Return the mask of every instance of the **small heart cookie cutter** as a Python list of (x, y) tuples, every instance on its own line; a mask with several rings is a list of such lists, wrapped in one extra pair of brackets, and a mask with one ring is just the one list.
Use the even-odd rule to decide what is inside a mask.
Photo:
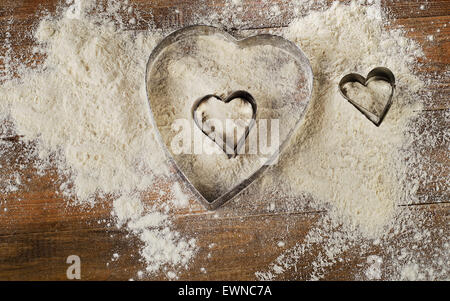
[[(286, 148), (291, 137), (300, 125), (302, 121), (311, 98), (313, 87), (313, 72), (309, 60), (300, 48), (294, 43), (276, 35), (266, 34), (256, 35), (248, 38), (238, 39), (219, 28), (213, 26), (199, 25), (195, 25), (182, 28), (172, 33), (162, 40), (155, 48), (148, 59), (145, 78), (146, 82), (146, 89), (149, 106), (150, 119), (153, 126), (157, 130), (156, 134), (156, 138), (166, 154), (171, 165), (190, 190), (207, 210), (215, 210), (238, 195), (265, 172), (272, 162), (276, 160), (281, 152)], [(264, 45), (269, 45), (277, 48), (291, 55), (294, 60), (298, 62), (304, 73), (303, 75), (305, 94), (302, 100), (304, 108), (295, 124), (288, 132), (285, 139), (279, 146), (278, 150), (273, 153), (259, 169), (228, 191), (211, 201), (207, 200), (191, 182), (180, 168), (170, 152), (162, 137), (152, 110), (150, 98), (150, 82), (152, 82), (152, 69), (159, 56), (163, 53), (165, 48), (170, 46), (186, 38), (200, 35), (205, 36), (215, 35), (217, 34), (222, 35), (228, 40), (236, 44), (241, 48)]]
[[(215, 142), (218, 146), (222, 148), (227, 155), (229, 159), (237, 156), (240, 149), (244, 146), (251, 129), (253, 128), (256, 122), (257, 106), (256, 102), (251, 94), (245, 91), (240, 90), (233, 93), (227, 97), (225, 99), (219, 96), (213, 94), (207, 95), (201, 98), (195, 102), (192, 108), (192, 116), (195, 123), (202, 132), (209, 138)], [(242, 99), (250, 104), (253, 112), (249, 125), (245, 127), (245, 131), (238, 141), (237, 145), (230, 145), (228, 141), (224, 141), (223, 136), (221, 137), (216, 134), (214, 138), (209, 136), (206, 130), (212, 131), (212, 130), (207, 123), (201, 122), (198, 120), (196, 112), (200, 105), (205, 102), (212, 98), (214, 98), (225, 103), (228, 103), (235, 99)]]
[[(392, 71), (385, 67), (377, 67), (369, 72), (366, 78), (356, 73), (351, 73), (344, 76), (339, 83), (339, 88), (341, 95), (363, 114), (373, 123), (378, 127), (380, 126), (388, 112), (392, 104), (394, 93), (396, 86), (395, 81), (395, 77), (392, 72)], [(387, 102), (382, 112), (378, 115), (371, 112), (366, 108), (356, 102), (348, 96), (344, 85), (348, 83), (357, 82), (361, 84), (366, 87), (371, 82), (377, 80), (385, 81), (390, 84), (391, 88), (391, 93)]]

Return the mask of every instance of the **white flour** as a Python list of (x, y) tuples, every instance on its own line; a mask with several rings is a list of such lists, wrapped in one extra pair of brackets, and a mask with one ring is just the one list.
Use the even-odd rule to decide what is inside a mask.
[[(285, 35), (299, 44), (311, 59), (316, 80), (315, 104), (307, 116), (305, 125), (291, 148), (280, 161), (283, 172), (275, 174), (282, 177), (279, 183), (288, 187), (282, 189), (293, 195), (303, 192), (311, 193), (319, 205), (324, 202), (330, 204), (328, 215), (318, 223), (318, 228), (310, 231), (305, 240), (276, 259), (268, 270), (256, 275), (262, 279), (277, 279), (290, 269), (304, 267), (302, 260), (318, 249), (316, 260), (307, 266), (313, 267), (308, 279), (320, 279), (326, 276), (327, 269), (347, 260), (344, 255), (346, 251), (356, 247), (369, 249), (373, 244), (370, 239), (379, 240), (389, 258), (388, 272), (384, 278), (402, 279), (401, 262), (396, 256), (397, 248), (392, 245), (407, 245), (411, 243), (408, 238), (399, 239), (400, 232), (406, 238), (414, 232), (429, 241), (434, 237), (438, 237), (441, 229), (425, 230), (410, 220), (425, 222), (430, 218), (423, 214), (397, 205), (411, 202), (418, 182), (425, 179), (408, 178), (404, 156), (416, 157), (412, 152), (403, 153), (412, 143), (413, 136), (403, 134), (410, 120), (415, 116), (419, 107), (417, 93), (425, 84), (412, 71), (416, 57), (423, 55), (418, 45), (404, 37), (400, 30), (384, 31), (381, 12), (377, 6), (363, 7), (353, 3), (349, 6), (335, 4), (329, 10), (313, 13), (291, 24)], [(342, 76), (353, 71), (365, 75), (375, 66), (389, 66), (396, 76), (398, 85), (394, 104), (381, 128), (376, 128), (339, 95), (337, 84)], [(422, 278), (441, 279), (448, 277), (448, 265), (441, 268), (440, 263), (450, 256), (445, 249), (446, 239), (444, 237), (434, 242), (441, 241), (443, 250), (426, 251), (426, 243), (408, 251), (405, 257), (417, 258), (421, 267), (433, 271)], [(417, 138), (424, 143), (431, 143), (430, 139)], [(434, 259), (427, 260), (431, 252)]]
[(379, 116), (383, 111), (388, 101), (389, 97), (391, 93), (391, 85), (384, 81), (378, 80), (369, 82), (366, 87), (359, 83), (349, 83), (345, 84), (343, 88), (345, 89), (347, 96), (351, 99), (355, 101), (364, 108), (370, 112)]
[[(431, 230), (429, 214), (397, 205), (411, 202), (420, 181), (430, 181), (426, 174), (411, 178), (405, 158), (420, 168), (421, 160), (407, 151), (413, 140), (408, 124), (417, 117), (420, 107), (418, 93), (425, 85), (412, 71), (422, 50), (399, 29), (385, 30), (382, 11), (377, 4), (371, 6), (334, 4), (329, 8), (306, 14), (309, 8), (319, 6), (315, 1), (290, 1), (289, 6), (298, 18), (282, 33), (286, 38), (298, 44), (310, 59), (315, 77), (315, 91), (305, 122), (277, 166), (256, 185), (285, 198), (311, 195), (313, 209), (327, 210), (302, 241), (290, 248), (276, 238), (281, 255), (265, 269), (255, 274), (259, 279), (282, 279), (285, 274), (299, 268), (307, 272), (307, 279), (323, 279), (336, 263), (350, 264), (351, 258), (345, 258), (345, 252), (356, 248), (369, 254), (362, 269), (355, 277), (365, 279), (448, 279), (448, 235), (441, 229)], [(91, 1), (69, 1), (72, 6), (60, 18), (46, 17), (34, 33), (39, 46), (34, 53), (46, 55), (45, 63), (33, 70), (18, 65), (12, 53), (8, 34), (1, 55), (5, 65), (0, 74), (0, 137), (22, 135), (21, 140), (35, 146), (28, 149), (30, 160), (36, 159), (37, 174), (44, 174), (51, 161), (57, 166), (62, 179), (61, 192), (70, 200), (82, 205), (90, 205), (107, 195), (113, 198), (113, 216), (117, 224), (138, 237), (144, 244), (139, 251), (147, 266), (147, 272), (153, 274), (164, 268), (168, 278), (177, 280), (177, 268), (188, 268), (197, 251), (196, 240), (177, 231), (170, 214), (173, 208), (189, 208), (192, 202), (182, 191), (178, 182), (170, 186), (169, 201), (148, 202), (141, 195), (147, 191), (159, 190), (158, 185), (172, 176), (167, 169), (164, 155), (154, 138), (155, 131), (149, 123), (144, 81), (146, 59), (162, 35), (157, 30), (135, 33), (121, 29), (140, 22), (138, 11), (121, 1), (108, 1), (106, 5)], [(337, 85), (343, 75), (354, 71), (365, 76), (375, 66), (388, 66), (396, 76), (398, 87), (392, 108), (381, 127), (377, 128), (340, 96)], [(25, 184), (20, 171), (26, 167), (19, 164), (16, 171), (2, 165), (0, 192), (4, 194), (21, 190)], [(245, 26), (245, 21), (239, 19), (246, 11), (242, 1), (227, 1), (226, 11), (231, 12), (233, 24)], [(264, 16), (273, 21), (280, 17), (280, 6), (270, 6)], [(14, 144), (0, 140), (0, 156), (6, 156)], [(185, 83), (184, 92), (194, 97), (200, 88)], [(207, 17), (198, 17), (199, 23), (213, 23), (219, 16), (212, 15)], [(438, 142), (438, 138), (424, 136), (422, 140), (432, 146)], [(370, 252), (373, 247), (382, 248), (384, 255), (376, 256)], [(267, 204), (267, 212), (274, 212), (277, 208), (274, 203)], [(0, 201), (2, 215), (9, 205)], [(212, 170), (217, 162), (213, 160), (205, 165)], [(185, 76), (195, 75), (195, 69), (190, 68)], [(430, 244), (442, 246), (433, 250), (426, 248)], [(20, 79), (12, 79), (15, 72), (20, 74)], [(92, 10), (97, 8), (103, 13), (93, 14)], [(222, 55), (227, 56), (228, 50), (224, 46)], [(118, 253), (113, 260), (121, 260)]]
[[(97, 198), (107, 194), (118, 198), (114, 203), (114, 214), (118, 219), (119, 225), (124, 224), (145, 243), (141, 253), (147, 264), (149, 272), (155, 272), (163, 265), (185, 265), (195, 251), (195, 239), (187, 241), (172, 230), (165, 210), (152, 205), (144, 206), (135, 193), (147, 190), (154, 185), (155, 177), (168, 176), (163, 153), (152, 137), (154, 133), (147, 117), (148, 111), (145, 94), (144, 76), (146, 59), (160, 37), (158, 33), (136, 34), (120, 31), (108, 23), (108, 19), (88, 16), (89, 9), (93, 7), (94, 1), (76, 1), (61, 19), (46, 19), (40, 23), (35, 35), (40, 47), (34, 51), (47, 54), (45, 64), (36, 71), (28, 70), (22, 73), (20, 79), (7, 81), (0, 88), (1, 99), (0, 111), (10, 115), (17, 133), (24, 136), (23, 141), (37, 140), (37, 155), (43, 165), (50, 156), (56, 156), (60, 174), (70, 176), (70, 183), (61, 185), (62, 193), (82, 204), (93, 204)], [(2, 191), (7, 193), (19, 184), (15, 179), (10, 179)], [(115, 3), (106, 10), (114, 12)]]
[[(297, 42), (311, 58), (316, 81), (316, 97), (306, 120), (305, 129), (300, 132), (291, 150), (287, 152), (286, 161), (282, 165), (290, 189), (297, 192), (307, 191), (320, 199), (330, 201), (337, 214), (350, 223), (359, 227), (368, 235), (377, 235), (378, 231), (392, 219), (396, 203), (401, 201), (403, 186), (401, 182), (405, 169), (400, 158), (399, 148), (408, 143), (402, 132), (419, 107), (414, 96), (424, 84), (411, 71), (411, 63), (415, 57), (421, 54), (420, 48), (410, 40), (403, 37), (400, 31), (387, 32), (383, 28), (383, 20), (375, 14), (370, 14), (376, 7), (365, 8), (354, 3), (348, 6), (334, 4), (328, 11), (313, 13), (291, 24), (286, 34), (287, 37)], [(337, 85), (343, 75), (354, 72), (365, 75), (375, 66), (388, 66), (396, 74), (399, 85), (394, 103), (384, 123), (378, 128), (374, 126), (348, 102), (344, 100), (337, 89)], [(386, 47), (391, 51), (390, 55), (386, 54)]]

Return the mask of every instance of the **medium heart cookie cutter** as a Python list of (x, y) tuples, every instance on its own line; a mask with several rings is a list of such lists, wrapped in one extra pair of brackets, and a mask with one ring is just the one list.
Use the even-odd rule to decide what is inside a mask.
[[(341, 80), (339, 84), (339, 88), (341, 95), (378, 127), (380, 126), (388, 112), (392, 104), (394, 94), (396, 85), (395, 84), (395, 77), (392, 72), (388, 68), (382, 67), (377, 67), (369, 72), (366, 78), (357, 73), (353, 73), (345, 75)], [(371, 82), (378, 80), (384, 81), (390, 84), (391, 88), (391, 92), (388, 100), (382, 112), (378, 115), (371, 112), (366, 108), (347, 95), (347, 90), (343, 87), (348, 83), (353, 83), (357, 82), (361, 84), (366, 87)]]
[[(204, 96), (195, 102), (192, 108), (192, 116), (195, 123), (207, 137), (214, 141), (227, 154), (228, 158), (232, 158), (237, 156), (240, 150), (245, 144), (246, 139), (249, 135), (250, 131), (254, 126), (256, 122), (257, 106), (256, 102), (251, 94), (245, 91), (237, 91), (225, 98), (212, 94)], [(205, 102), (212, 98), (214, 98), (225, 103), (228, 103), (235, 99), (243, 99), (251, 105), (253, 113), (250, 121), (249, 125), (245, 127), (245, 131), (241, 138), (238, 141), (236, 145), (229, 145), (228, 141), (224, 141), (223, 134), (222, 137), (215, 136), (214, 138), (210, 137), (205, 129), (205, 128), (212, 132), (212, 130), (207, 123), (201, 122), (198, 120), (196, 112), (200, 105)]]
[[(308, 59), (301, 49), (294, 43), (279, 36), (267, 34), (258, 35), (243, 39), (238, 39), (217, 27), (200, 25), (196, 25), (183, 28), (172, 33), (160, 42), (151, 54), (148, 60), (146, 71), (146, 89), (149, 105), (150, 119), (153, 126), (156, 130), (156, 138), (166, 154), (168, 159), (169, 163), (191, 191), (204, 206), (209, 210), (214, 210), (231, 200), (238, 195), (264, 173), (270, 165), (277, 159), (279, 155), (286, 147), (292, 135), (299, 126), (303, 118), (311, 98), (313, 87), (313, 75), (311, 66)], [(266, 159), (266, 163), (248, 177), (232, 188), (212, 201), (207, 200), (191, 182), (180, 168), (173, 156), (170, 152), (159, 130), (152, 108), (150, 88), (153, 85), (158, 85), (158, 82), (152, 78), (152, 72), (159, 57), (163, 54), (165, 49), (185, 39), (202, 36), (219, 35), (242, 48), (249, 48), (253, 46), (272, 46), (291, 56), (298, 64), (301, 68), (302, 72), (302, 97), (300, 102), (297, 98), (293, 101), (301, 103), (302, 109), (292, 128), (286, 130), (286, 137), (279, 145), (278, 149)], [(156, 66), (155, 72), (161, 72)]]

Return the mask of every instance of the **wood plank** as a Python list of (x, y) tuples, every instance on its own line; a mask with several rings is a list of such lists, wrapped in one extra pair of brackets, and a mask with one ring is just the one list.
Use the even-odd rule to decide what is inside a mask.
[[(82, 259), (82, 280), (126, 280), (132, 275), (145, 268), (136, 252), (139, 242), (133, 237), (103, 224), (97, 226), (96, 219), (92, 217), (92, 211), (79, 213), (85, 218), (78, 221), (66, 219), (67, 214), (76, 209), (72, 208), (61, 215), (61, 222), (66, 230), (55, 228), (50, 232), (27, 232), (11, 235), (0, 235), (0, 279), (13, 280), (64, 280), (67, 265), (64, 260), (67, 256), (75, 254)], [(290, 249), (298, 243), (302, 243), (308, 231), (315, 227), (322, 213), (294, 213), (289, 215), (281, 214), (272, 214), (262, 217), (258, 215), (239, 218), (231, 217), (216, 218), (212, 214), (196, 215), (192, 214), (179, 216), (175, 221), (177, 229), (182, 229), (183, 233), (196, 237), (199, 250), (193, 263), (187, 270), (180, 269), (179, 280), (254, 280), (256, 271), (263, 271), (279, 256), (281, 251)], [(382, 250), (374, 246), (363, 250), (355, 245), (345, 256), (346, 261), (330, 269), (326, 279), (339, 279), (350, 280), (359, 273), (369, 254), (383, 254)], [(430, 229), (447, 231), (450, 205), (420, 206), (418, 214), (430, 214), (433, 218), (427, 225)], [(314, 260), (323, 249), (316, 247), (297, 267), (297, 272), (291, 270), (282, 275), (283, 279), (295, 279), (300, 280), (310, 274), (312, 268), (308, 264)], [(157, 275), (145, 276), (144, 279), (163, 280), (166, 276), (164, 271)], [(121, 255), (118, 260), (112, 260), (114, 251)], [(282, 240), (286, 245), (281, 248), (276, 245)], [(86, 219), (92, 221), (90, 225), (86, 225)], [(45, 216), (35, 216), (45, 221)], [(91, 250), (95, 244), (95, 255)], [(203, 274), (202, 267), (208, 272)], [(105, 212), (106, 219), (110, 216)], [(46, 228), (39, 225), (39, 229)], [(223, 262), (228, 262), (224, 267)]]
[[(382, 260), (380, 280), (392, 279), (395, 275), (399, 278), (402, 269), (410, 263), (411, 258), (401, 259), (401, 252), (407, 250), (415, 255), (415, 259), (423, 264), (427, 262), (430, 266), (433, 260), (433, 268), (438, 269), (440, 264), (433, 258), (434, 252), (433, 248), (442, 250), (447, 242), (450, 207), (447, 203), (446, 205), (423, 205), (415, 211), (416, 215), (410, 215), (411, 222), (431, 231), (432, 245), (425, 244), (420, 241), (414, 242), (415, 228), (405, 229), (383, 241), (379, 245), (357, 239), (353, 241), (349, 239), (344, 244), (350, 248), (338, 256), (341, 260), (326, 260), (327, 246), (330, 240), (325, 238), (324, 243), (312, 244), (299, 260), (291, 260), (289, 268), (280, 275), (276, 276), (273, 280), (308, 280), (314, 270), (312, 263), (316, 263), (320, 266), (325, 262), (331, 266), (323, 269), (324, 276), (321, 280), (350, 280), (367, 279), (365, 273), (369, 267), (368, 260), (369, 256), (374, 255), (379, 256)], [(300, 250), (295, 245), (283, 255), (287, 258), (292, 258), (294, 252)], [(338, 237), (337, 241), (331, 239), (332, 244), (337, 244), (337, 248), (343, 247)], [(335, 234), (327, 229), (331, 238)], [(429, 218), (418, 217), (424, 215)], [(300, 244), (304, 243), (300, 239)], [(267, 268), (262, 270), (267, 271)]]
[[(180, 27), (188, 25), (196, 24), (199, 16), (211, 15), (215, 12), (219, 12), (219, 17), (217, 21), (226, 27), (231, 28), (247, 29), (262, 28), (273, 28), (286, 26), (295, 18), (294, 11), (297, 10), (297, 15), (305, 15), (310, 8), (315, 9), (320, 8), (320, 1), (308, 5), (300, 1), (280, 0), (274, 0), (262, 2), (257, 0), (242, 0), (242, 11), (235, 10), (232, 17), (220, 14), (223, 8), (227, 6), (225, 0), (209, 1), (205, 2), (197, 0), (185, 0), (171, 1), (159, 0), (150, 2), (143, 0), (130, 1), (135, 4), (143, 11), (148, 11), (152, 13), (144, 16), (148, 16), (149, 20), (154, 22), (159, 28), (176, 27)], [(443, 0), (439, 1), (432, 1), (426, 4), (422, 11), (420, 1), (409, 0), (411, 1), (382, 1), (382, 5), (390, 11), (391, 15), (398, 19), (413, 19), (420, 18), (448, 16), (450, 10), (448, 1)], [(267, 12), (276, 5), (278, 13), (262, 17), (259, 13), (262, 11)], [(330, 6), (334, 1), (328, 0), (326, 5)], [(340, 0), (340, 2), (348, 3), (348, 0)]]
[[(196, 24), (200, 16), (218, 15), (217, 22), (229, 28), (249, 29), (260, 28), (273, 28), (287, 26), (295, 16), (293, 12), (297, 10), (297, 15), (306, 14), (310, 8), (315, 9), (320, 7), (320, 2), (307, 5), (298, 2), (287, 0), (272, 0), (262, 2), (258, 0), (241, 0), (242, 5), (228, 5), (226, 0), (205, 1), (201, 0), (176, 0), (172, 1), (162, 0), (149, 1), (145, 0), (131, 0), (128, 2), (139, 10), (142, 22), (134, 25), (133, 29), (146, 29), (149, 23), (154, 24), (160, 28), (173, 28)], [(435, 18), (448, 17), (450, 5), (447, 0), (438, 0), (430, 1), (424, 4), (419, 1), (409, 0), (395, 1), (383, 0), (382, 4), (390, 13), (393, 18), (413, 20), (424, 18)], [(26, 0), (18, 1), (0, 0), (0, 20), (4, 22), (12, 17), (19, 23), (26, 25), (31, 25), (36, 21), (40, 11), (54, 13), (58, 7), (59, 0)], [(262, 18), (260, 11), (268, 11), (276, 5), (278, 12)], [(224, 8), (232, 8), (233, 16), (226, 16), (222, 15)], [(331, 5), (335, 1), (327, 0), (327, 6)], [(348, 3), (348, 0), (340, 0), (340, 2)], [(236, 9), (242, 6), (242, 10)]]
[[(450, 171), (450, 163), (448, 159), (448, 151), (450, 144), (447, 132), (449, 126), (450, 110), (421, 111), (417, 118), (411, 121), (413, 127), (408, 131), (408, 135), (413, 135), (413, 142), (406, 154), (414, 154), (406, 159), (410, 179), (419, 179), (418, 190), (415, 196), (418, 203), (435, 203), (449, 201), (449, 188), (448, 175)], [(4, 182), (15, 177), (18, 171), (22, 174), (20, 182), (24, 183), (24, 187), (3, 197), (5, 201), (21, 198), (31, 200), (41, 197), (59, 198), (62, 193), (59, 187), (65, 179), (60, 177), (55, 169), (48, 169), (43, 175), (39, 176), (34, 163), (34, 144), (19, 140), (17, 141), (6, 141), (2, 143), (3, 153), (0, 157), (0, 166), (2, 166), (2, 173), (0, 177)], [(242, 216), (249, 214), (267, 214), (267, 204), (262, 203), (258, 206), (252, 203), (251, 200), (257, 198), (263, 199), (267, 198), (278, 200), (282, 203), (283, 199), (266, 191), (252, 188), (242, 196), (240, 203), (245, 205), (234, 208)], [(304, 209), (307, 213), (312, 210), (302, 198), (301, 200), (304, 204)], [(426, 173), (426, 177), (420, 176)], [(232, 202), (231, 207), (236, 206)]]
[(450, 110), (443, 110), (435, 111), (422, 111), (417, 118), (411, 122), (414, 126), (409, 130), (409, 134), (413, 134), (413, 142), (407, 152), (412, 155), (406, 159), (408, 168), (408, 180), (415, 179), (419, 179), (418, 190), (415, 196), (418, 200), (416, 203), (448, 202), (450, 199), (450, 184), (447, 177), (450, 173), (450, 165), (449, 156), (450, 142), (448, 134), (448, 130), (450, 127)]
[[(420, 203), (432, 203), (448, 201), (450, 189), (448, 179), (448, 175), (450, 171), (450, 163), (448, 157), (448, 152), (450, 145), (448, 134), (448, 129), (450, 125), (450, 110), (421, 111), (417, 117), (411, 121), (412, 128), (408, 130), (408, 135), (412, 135), (413, 142), (407, 151), (406, 163), (408, 167), (410, 179), (419, 179), (418, 190), (414, 197), (418, 199)], [(59, 177), (56, 170), (50, 168), (44, 175), (39, 176), (34, 163), (34, 143), (26, 143), (19, 138), (15, 138), (11, 141), (0, 142), (4, 153), (0, 155), (0, 165), (2, 169), (0, 180), (6, 181), (13, 178), (19, 173), (21, 178), (20, 182), (24, 183), (23, 188), (19, 191), (4, 196), (5, 200), (17, 198), (30, 199), (44, 195), (54, 197), (58, 197), (57, 193), (61, 194), (59, 187), (65, 179)], [(248, 192), (248, 197), (244, 195), (243, 204), (254, 198), (265, 198), (279, 199), (276, 195), (271, 196), (265, 191), (254, 189)], [(266, 207), (257, 208), (252, 204), (247, 206), (248, 212), (258, 212), (262, 214), (266, 213)], [(305, 207), (306, 212), (312, 208)], [(6, 139), (10, 139), (9, 135), (5, 135)], [(420, 176), (426, 173), (426, 177)], [(239, 208), (241, 213), (243, 208)]]
[[(450, 34), (450, 17), (448, 13), (450, 9), (450, 1), (434, 1), (427, 4), (425, 10), (420, 10), (420, 3), (413, 1), (406, 1), (401, 3), (385, 1), (384, 6), (388, 7), (398, 18), (391, 27), (401, 26), (407, 31), (409, 36), (423, 45), (426, 59), (421, 60), (422, 64), (416, 71), (420, 74), (427, 74), (426, 78), (431, 81), (427, 93), (433, 94), (427, 100), (424, 109), (444, 109), (450, 107), (448, 100), (450, 95), (450, 78), (448, 74), (448, 67), (450, 63)], [(35, 44), (30, 34), (37, 25), (41, 14), (37, 8), (50, 12), (55, 12), (58, 0), (27, 0), (22, 3), (7, 1), (0, 2), (0, 40), (4, 39), (7, 32), (12, 33), (10, 40), (12, 52), (18, 55), (12, 59), (34, 67), (44, 59), (32, 53), (32, 49)], [(207, 2), (200, 5), (198, 1), (173, 1), (169, 3), (163, 0), (153, 1), (134, 0), (130, 2), (144, 12), (141, 17), (146, 21), (135, 25), (129, 24), (129, 30), (147, 30), (149, 21), (160, 28), (179, 28), (186, 25), (197, 24), (199, 15), (220, 11), (224, 5), (224, 1)], [(251, 1), (244, 1), (245, 11), (244, 16), (235, 16), (239, 19), (243, 18), (245, 22), (236, 26), (231, 19), (225, 22), (231, 28), (238, 27), (242, 30), (248, 28), (274, 28), (287, 25), (291, 20), (292, 9), (290, 1), (268, 1), (264, 5), (269, 7), (275, 3), (280, 7), (280, 18), (284, 23), (277, 22), (272, 19), (262, 18), (257, 14), (261, 9), (259, 2), (255, 0)], [(0, 56), (6, 51), (5, 47), (0, 47)], [(5, 68), (0, 60), (0, 71)], [(414, 10), (414, 14), (404, 12)], [(433, 36), (433, 41), (429, 40), (429, 36)]]

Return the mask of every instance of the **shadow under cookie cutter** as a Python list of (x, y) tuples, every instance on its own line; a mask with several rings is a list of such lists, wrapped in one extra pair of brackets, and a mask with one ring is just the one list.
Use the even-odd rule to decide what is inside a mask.
[[(380, 126), (388, 112), (392, 104), (394, 94), (396, 86), (395, 81), (395, 77), (392, 72), (388, 68), (384, 67), (377, 67), (369, 72), (366, 78), (357, 73), (353, 73), (345, 75), (341, 80), (339, 84), (339, 90), (342, 96), (347, 100), (373, 123), (377, 126)], [(382, 112), (378, 115), (371, 112), (366, 108), (355, 101), (355, 100), (348, 97), (346, 89), (344, 87), (345, 84), (358, 82), (359, 83), (366, 87), (371, 82), (377, 80), (385, 81), (390, 84), (391, 88), (391, 93), (387, 102)]]
[[(149, 103), (150, 119), (153, 126), (156, 130), (156, 138), (167, 156), (169, 162), (186, 185), (202, 204), (209, 210), (215, 210), (238, 195), (263, 174), (272, 163), (277, 159), (279, 155), (286, 147), (291, 137), (299, 126), (303, 118), (310, 101), (313, 89), (313, 74), (311, 66), (308, 59), (301, 49), (294, 43), (279, 36), (267, 34), (258, 35), (243, 39), (238, 39), (219, 28), (211, 26), (199, 25), (185, 27), (176, 31), (169, 35), (159, 43), (150, 56), (147, 64), (146, 73), (146, 86), (147, 98)], [(154, 116), (150, 99), (150, 86), (153, 67), (161, 53), (168, 47), (186, 38), (191, 38), (197, 36), (212, 36), (217, 34), (222, 35), (225, 39), (237, 45), (241, 48), (248, 48), (254, 46), (265, 46), (269, 45), (279, 49), (287, 53), (301, 66), (302, 70), (305, 91), (302, 100), (304, 108), (295, 124), (289, 131), (277, 150), (273, 153), (261, 167), (248, 177), (232, 188), (228, 191), (213, 200), (207, 200), (202, 194), (190, 181), (180, 168), (167, 147), (160, 132)]]

